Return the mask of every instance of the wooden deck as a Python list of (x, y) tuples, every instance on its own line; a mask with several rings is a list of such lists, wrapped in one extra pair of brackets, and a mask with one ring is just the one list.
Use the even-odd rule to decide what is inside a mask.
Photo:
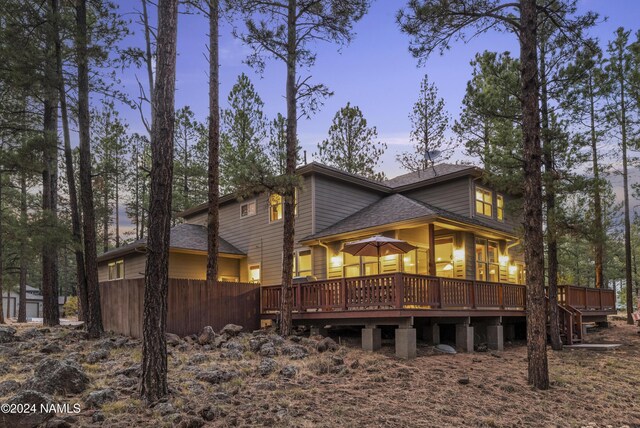
[[(345, 278), (298, 283), (293, 285), (294, 319), (302, 320), (419, 317), (504, 316), (526, 316), (526, 287), (522, 285), (447, 278), (401, 273), (394, 273), (361, 277)], [(559, 292), (559, 302), (569, 312), (601, 314), (613, 313), (616, 304), (613, 290), (596, 289), (574, 286), (561, 286)], [(263, 286), (261, 290), (261, 312), (264, 318), (271, 318), (279, 311), (281, 299), (281, 286)]]

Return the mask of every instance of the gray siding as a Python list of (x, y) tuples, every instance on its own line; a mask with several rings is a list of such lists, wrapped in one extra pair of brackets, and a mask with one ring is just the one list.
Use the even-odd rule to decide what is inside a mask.
[[(516, 206), (517, 202), (514, 202), (514, 198), (506, 194), (497, 191), (490, 186), (472, 181), (472, 185), (470, 194), (472, 199), (471, 212), (473, 216), (484, 222), (487, 226), (516, 231), (521, 224), (520, 214), (521, 210)], [(475, 213), (475, 186), (477, 185), (493, 192), (493, 216), (489, 217)], [(497, 218), (497, 195), (499, 194), (503, 196), (505, 205), (504, 212), (504, 220), (500, 222)]]
[(402, 193), (406, 196), (432, 205), (467, 217), (471, 215), (471, 196), (470, 187), (471, 181), (468, 176), (461, 178), (436, 184), (425, 188), (412, 190)]
[(381, 195), (373, 190), (362, 188), (354, 185), (329, 178), (317, 175), (315, 181), (315, 233), (319, 232), (338, 221), (347, 217), (355, 213), (381, 199)]

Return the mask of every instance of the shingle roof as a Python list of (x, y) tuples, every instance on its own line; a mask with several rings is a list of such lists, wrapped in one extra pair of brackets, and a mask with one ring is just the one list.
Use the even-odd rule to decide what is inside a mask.
[(424, 170), (405, 174), (385, 181), (382, 184), (392, 188), (396, 188), (417, 183), (434, 179), (438, 177), (444, 176), (455, 173), (468, 170), (470, 171), (477, 170), (477, 167), (470, 165), (451, 164), (443, 163), (441, 164), (437, 164)]
[(399, 194), (393, 194), (379, 200), (346, 218), (339, 221), (319, 232), (303, 239), (303, 241), (336, 235), (344, 233), (367, 229), (419, 218), (430, 217), (439, 217), (467, 224), (472, 224), (501, 231), (512, 235), (512, 232), (486, 223), (479, 219), (463, 216)]
[[(170, 232), (170, 249), (178, 249), (200, 251), (207, 251), (207, 228), (204, 226), (184, 223), (173, 227)], [(146, 237), (132, 243), (106, 252), (102, 254), (98, 257), (98, 261), (102, 261), (121, 255), (136, 251), (136, 249), (146, 247)], [(224, 254), (245, 255), (245, 254), (219, 236), (219, 252)]]

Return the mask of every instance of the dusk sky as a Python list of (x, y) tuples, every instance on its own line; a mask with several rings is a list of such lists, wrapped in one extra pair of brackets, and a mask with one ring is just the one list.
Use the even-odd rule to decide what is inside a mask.
[[(369, 124), (377, 127), (380, 141), (386, 142), (389, 147), (383, 159), (382, 170), (392, 177), (402, 172), (395, 161), (395, 154), (412, 148), (409, 140), (410, 124), (408, 115), (416, 99), (421, 80), (426, 72), (446, 102), (447, 109), (454, 119), (458, 115), (466, 84), (471, 74), (470, 62), (476, 53), (486, 50), (511, 52), (517, 57), (517, 40), (511, 33), (488, 33), (478, 37), (467, 44), (457, 43), (442, 56), (435, 54), (421, 68), (408, 51), (408, 37), (400, 32), (395, 20), (396, 11), (406, 3), (398, 0), (377, 0), (363, 19), (355, 25), (356, 36), (353, 42), (339, 51), (336, 45), (320, 42), (315, 47), (318, 54), (316, 65), (310, 70), (300, 70), (301, 75), (311, 74), (313, 81), (326, 84), (335, 94), (325, 102), (320, 112), (309, 120), (301, 120), (299, 124), (299, 138), (310, 161), (318, 143), (325, 137), (335, 112), (348, 102), (361, 108)], [(203, 122), (208, 115), (207, 62), (205, 56), (209, 24), (203, 16), (181, 15), (179, 21), (176, 109), (188, 104)], [(226, 108), (226, 97), (239, 74), (243, 72), (249, 76), (265, 104), (265, 113), (270, 118), (285, 110), (285, 82), (284, 65), (274, 61), (269, 61), (262, 77), (244, 63), (249, 49), (233, 37), (229, 23), (222, 23), (220, 30), (220, 55), (221, 107)], [(580, 11), (592, 10), (609, 19), (591, 32), (605, 44), (619, 25), (637, 32), (639, 28), (640, 0), (585, 0), (580, 2)], [(144, 71), (131, 69), (123, 75), (124, 90), (130, 94), (138, 94), (134, 71), (142, 81), (145, 77)], [(122, 112), (132, 130), (143, 131), (137, 112), (123, 108)], [(131, 29), (136, 33), (125, 41), (128, 45), (143, 46), (143, 32), (134, 24)], [(139, 7), (139, 1), (120, 0), (122, 13), (130, 13)]]

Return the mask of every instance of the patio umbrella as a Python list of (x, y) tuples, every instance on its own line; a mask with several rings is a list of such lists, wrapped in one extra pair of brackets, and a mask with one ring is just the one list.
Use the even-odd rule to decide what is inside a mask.
[(372, 237), (357, 241), (346, 243), (343, 248), (342, 251), (355, 256), (362, 256), (381, 257), (389, 255), (404, 254), (417, 248), (405, 241), (377, 235)]

